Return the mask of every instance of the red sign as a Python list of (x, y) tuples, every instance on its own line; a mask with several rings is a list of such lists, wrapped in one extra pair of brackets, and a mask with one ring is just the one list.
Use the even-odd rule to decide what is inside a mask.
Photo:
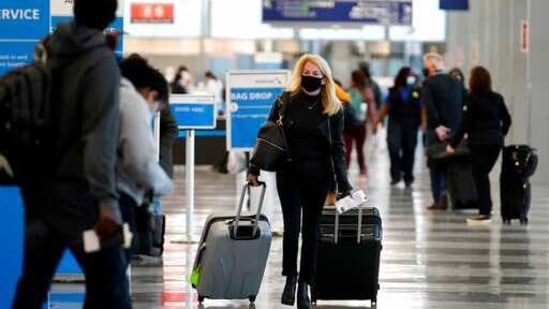
[(135, 3), (131, 5), (131, 17), (130, 19), (132, 23), (161, 23), (161, 24), (174, 22), (174, 5), (170, 3), (157, 4), (153, 3)]
[(529, 25), (529, 21), (525, 20), (524, 19), (521, 23), (520, 40), (520, 48), (521, 52), (526, 53), (530, 52), (529, 51), (530, 39)]

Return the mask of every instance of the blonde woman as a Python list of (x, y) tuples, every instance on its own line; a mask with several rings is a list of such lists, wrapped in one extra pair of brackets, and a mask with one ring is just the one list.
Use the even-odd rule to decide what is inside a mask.
[[(309, 297), (309, 286), (312, 282), (316, 263), (317, 238), (319, 237), (319, 222), (327, 194), (332, 188), (337, 188), (340, 194), (346, 195), (353, 189), (348, 182), (344, 158), (343, 127), (343, 111), (341, 103), (337, 97), (331, 71), (326, 61), (317, 55), (306, 54), (299, 59), (294, 70), (293, 75), (287, 90), (282, 96), (282, 104), (286, 104), (283, 120), (288, 146), (292, 160), (277, 171), (277, 186), (283, 212), (284, 224), (283, 255), (283, 266), (282, 275), (287, 277), (281, 300), (282, 304), (293, 306), (295, 302), (297, 284), (297, 308), (312, 308)], [(252, 166), (249, 175), (249, 182), (257, 185), (259, 170)], [(276, 122), (279, 117), (280, 105), (274, 103), (269, 119)], [(301, 260), (298, 279), (298, 241), (301, 229), (302, 236)]]

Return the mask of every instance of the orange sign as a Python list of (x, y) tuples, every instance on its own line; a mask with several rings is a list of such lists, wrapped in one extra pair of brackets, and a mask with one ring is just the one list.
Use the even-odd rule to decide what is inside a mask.
[(529, 21), (525, 20), (524, 19), (521, 23), (520, 40), (520, 49), (522, 53), (528, 53), (529, 51), (530, 40)]
[(157, 4), (153, 3), (135, 3), (131, 5), (131, 17), (130, 19), (132, 23), (161, 23), (159, 24), (174, 23), (174, 4), (168, 3)]

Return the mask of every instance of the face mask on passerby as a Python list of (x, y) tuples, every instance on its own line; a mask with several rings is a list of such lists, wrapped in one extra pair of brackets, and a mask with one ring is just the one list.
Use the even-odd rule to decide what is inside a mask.
[(301, 86), (304, 89), (308, 92), (313, 92), (319, 90), (321, 87), (323, 78), (315, 77), (314, 76), (302, 75)]
[(416, 84), (416, 77), (412, 75), (411, 75), (407, 77), (407, 84), (408, 86), (412, 86)]

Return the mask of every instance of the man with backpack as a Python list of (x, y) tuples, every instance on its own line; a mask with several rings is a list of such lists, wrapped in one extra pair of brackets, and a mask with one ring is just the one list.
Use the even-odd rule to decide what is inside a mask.
[[(74, 0), (74, 23), (62, 25), (47, 39), (46, 45), (48, 66), (52, 75), (50, 126), (52, 137), (52, 155), (44, 158), (35, 153), (35, 161), (46, 167), (47, 173), (33, 180), (20, 184), (25, 206), (25, 235), (23, 273), (18, 285), (13, 308), (42, 308), (58, 264), (66, 249), (70, 249), (83, 271), (86, 279), (86, 296), (84, 308), (131, 308), (131, 303), (122, 245), (122, 224), (116, 189), (115, 170), (119, 109), (120, 73), (112, 51), (108, 48), (102, 31), (114, 20), (117, 7), (117, 0)], [(84, 231), (94, 229), (100, 241), (100, 251), (91, 253), (84, 251)]]

